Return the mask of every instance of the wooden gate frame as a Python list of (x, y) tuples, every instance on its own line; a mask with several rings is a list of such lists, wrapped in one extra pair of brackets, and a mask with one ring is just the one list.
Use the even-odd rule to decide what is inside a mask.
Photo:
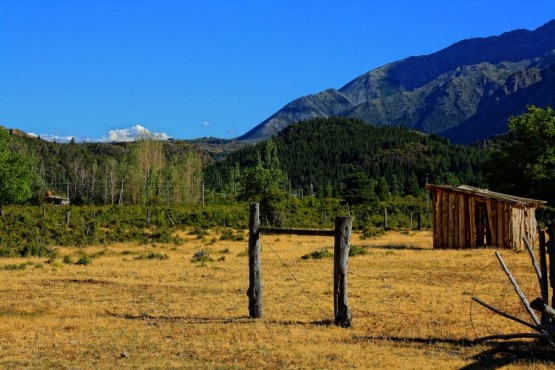
[(334, 236), (334, 280), (333, 284), (334, 300), (334, 323), (341, 327), (350, 327), (352, 323), (352, 314), (348, 306), (347, 285), (348, 260), (353, 220), (353, 216), (338, 216), (335, 220), (335, 230), (282, 229), (278, 228), (266, 228), (260, 227), (260, 220), (259, 203), (252, 203), (250, 207), (248, 252), (249, 258), (249, 286), (247, 293), (249, 300), (249, 318), (262, 318), (262, 294), (261, 271), (261, 248), (260, 235), (284, 235), (323, 236)]

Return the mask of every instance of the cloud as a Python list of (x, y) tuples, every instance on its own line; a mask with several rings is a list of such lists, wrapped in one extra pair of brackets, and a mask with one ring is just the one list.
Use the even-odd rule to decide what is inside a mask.
[(134, 141), (140, 138), (152, 138), (160, 140), (169, 140), (171, 137), (165, 133), (152, 132), (143, 126), (139, 124), (129, 128), (110, 130), (107, 135), (97, 139), (80, 137), (70, 135), (66, 136), (62, 136), (47, 134), (41, 134), (29, 133), (29, 135), (40, 138), (47, 141), (53, 141), (61, 143), (68, 143), (73, 139), (77, 142), (127, 142)]
[(120, 142), (124, 142), (135, 141), (136, 139), (148, 137), (160, 140), (165, 140), (170, 139), (170, 136), (165, 133), (161, 133), (151, 132), (147, 129), (141, 125), (136, 125), (130, 128), (122, 129), (110, 130), (107, 137), (103, 137), (100, 141), (109, 142), (115, 141)]
[(202, 125), (207, 127), (212, 125), (211, 124), (211, 123), (207, 121), (204, 121), (203, 120)]

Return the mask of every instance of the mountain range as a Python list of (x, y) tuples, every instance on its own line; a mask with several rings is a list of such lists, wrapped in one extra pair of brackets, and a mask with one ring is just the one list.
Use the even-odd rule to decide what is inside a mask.
[(443, 136), (456, 143), (469, 143), (507, 132), (507, 122), (509, 117), (523, 113), (528, 105), (535, 105), (540, 107), (555, 106), (555, 19), (532, 31), (520, 29), (504, 33), (498, 36), (463, 40), (433, 54), (406, 58), (372, 70), (354, 79), (339, 89), (330, 89), (314, 94), (301, 97), (291, 102), (239, 138), (241, 140), (260, 140), (272, 137), (292, 123), (319, 117), (323, 118), (334, 116), (360, 119), (367, 123), (379, 125), (397, 125)]

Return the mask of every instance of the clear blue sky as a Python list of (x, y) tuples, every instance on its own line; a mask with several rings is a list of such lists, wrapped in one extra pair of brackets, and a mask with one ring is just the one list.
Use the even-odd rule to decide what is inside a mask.
[(92, 138), (105, 137), (109, 131), (141, 125), (153, 132), (166, 133), (175, 138), (191, 138), (207, 136), (232, 137), (242, 134), (295, 98), (329, 88), (339, 88), (357, 76), (386, 63), (414, 55), (430, 54), (462, 39), (495, 35), (518, 28), (535, 29), (555, 17), (555, 3), (551, 0), (526, 0), (348, 1), (303, 0), (249, 1), (89, 0), (0, 0), (0, 125), (35, 133)]

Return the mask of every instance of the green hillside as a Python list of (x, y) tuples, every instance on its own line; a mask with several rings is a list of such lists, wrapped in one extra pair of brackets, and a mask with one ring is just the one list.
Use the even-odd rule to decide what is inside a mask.
[[(427, 135), (402, 127), (368, 125), (359, 120), (334, 117), (325, 119), (319, 118), (291, 125), (271, 140), (276, 145), (280, 165), (289, 180), (282, 186), (297, 192), (300, 186), (305, 194), (312, 190), (316, 193), (331, 193), (341, 196), (344, 192), (344, 184), (354, 173), (362, 173), (374, 180), (376, 189), (386, 183), (390, 193), (418, 195), (427, 178), (430, 183), (469, 184), (483, 187), (484, 183), (480, 167), (486, 155), (485, 151), (469, 147), (450, 144), (447, 140), (434, 135)], [(207, 184), (221, 190), (231, 189), (238, 170), (256, 165), (258, 158), (263, 157), (268, 143), (263, 142), (251, 147), (245, 148), (231, 154), (226, 160), (212, 164), (205, 171), (205, 180)]]

